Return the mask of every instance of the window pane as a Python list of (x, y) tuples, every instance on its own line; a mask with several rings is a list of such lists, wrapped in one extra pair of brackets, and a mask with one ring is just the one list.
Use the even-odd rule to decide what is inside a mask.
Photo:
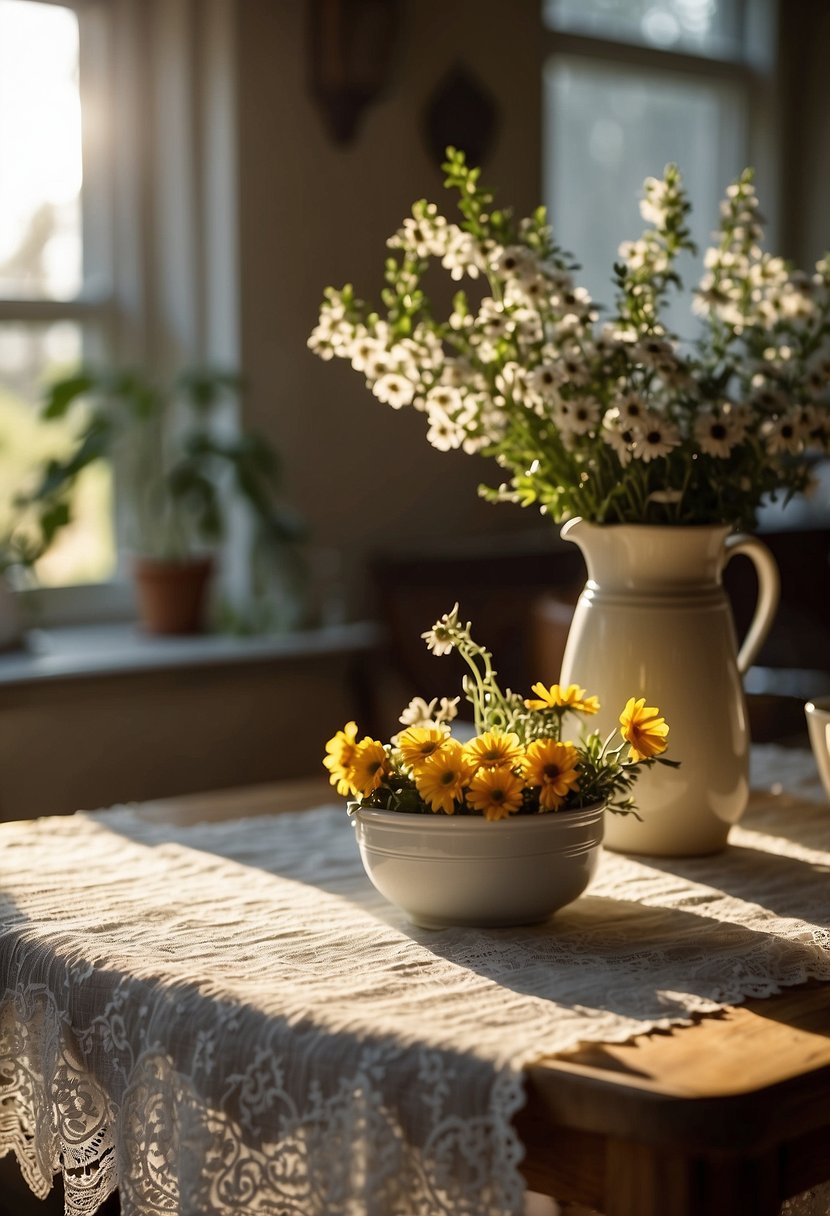
[(622, 39), (654, 46), (695, 52), (701, 54), (729, 56), (739, 50), (741, 6), (740, 0), (544, 0), (544, 21), (551, 28), (588, 34), (611, 39)]
[[(698, 248), (705, 249), (718, 219), (718, 203), (727, 184), (741, 171), (744, 119), (741, 92), (727, 85), (668, 74), (649, 73), (557, 56), (546, 70), (545, 93), (546, 136), (545, 193), (556, 238), (583, 265), (576, 277), (600, 304), (611, 305), (612, 269), (622, 240), (636, 239), (646, 226), (638, 211), (645, 176), (661, 176), (667, 162), (679, 163), (693, 206), (690, 226)], [(666, 316), (668, 324), (683, 336), (691, 335), (690, 292), (702, 272), (698, 259), (677, 262), (688, 293)]]
[(81, 123), (78, 77), (79, 43), (77, 16), (69, 9), (25, 0), (0, 0), (0, 297), (67, 299), (77, 294), (81, 287), (82, 261), (80, 191), (82, 178)]
[[(52, 456), (61, 457), (71, 450), (72, 430), (69, 423), (41, 423), (38, 419), (38, 406), (44, 383), (70, 372), (80, 362), (82, 337), (81, 326), (70, 321), (43, 325), (17, 323), (0, 325), (0, 510), (0, 535), (5, 534), (10, 523), (20, 514), (14, 507), (15, 495), (36, 485), (38, 463)], [(116, 567), (112, 523), (112, 481), (109, 467), (101, 463), (88, 469), (79, 480), (72, 507), (74, 521), (58, 535), (53, 546), (36, 567), (37, 580), (47, 586), (102, 581), (112, 576)]]

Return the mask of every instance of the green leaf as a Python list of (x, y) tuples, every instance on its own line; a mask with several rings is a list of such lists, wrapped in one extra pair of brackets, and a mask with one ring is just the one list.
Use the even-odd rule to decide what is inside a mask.
[(71, 510), (67, 501), (59, 501), (49, 506), (40, 513), (39, 522), (43, 537), (43, 545), (44, 551), (52, 542), (57, 533), (71, 521)]
[(65, 416), (72, 404), (79, 398), (87, 394), (97, 386), (97, 379), (94, 374), (82, 371), (73, 376), (62, 379), (55, 382), (47, 388), (43, 405), (41, 409), (41, 418), (51, 420), (58, 419)]

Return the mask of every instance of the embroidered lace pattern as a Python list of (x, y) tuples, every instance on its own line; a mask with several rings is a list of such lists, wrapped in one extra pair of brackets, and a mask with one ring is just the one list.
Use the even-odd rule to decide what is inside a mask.
[[(238, 1216), (502, 1216), (522, 1211), (521, 1147), (510, 1124), (523, 1099), (522, 1067), (582, 1041), (617, 1042), (813, 978), (830, 981), (830, 908), (827, 897), (830, 813), (809, 780), (796, 793), (760, 793), (719, 858), (649, 862), (605, 854), (589, 892), (543, 927), (484, 931), (417, 930), (368, 886), (343, 806), (185, 827), (150, 824), (133, 807), (0, 826), (0, 974), (7, 984), (0, 1008), (0, 1154), (14, 1150), (30, 1188), (42, 1197), (62, 1170), (69, 1216), (91, 1214), (117, 1184), (125, 1216), (210, 1213)], [(806, 759), (764, 748), (757, 780), (783, 779), (789, 790), (803, 782)], [(821, 1194), (787, 1206), (791, 1215), (829, 1210)]]

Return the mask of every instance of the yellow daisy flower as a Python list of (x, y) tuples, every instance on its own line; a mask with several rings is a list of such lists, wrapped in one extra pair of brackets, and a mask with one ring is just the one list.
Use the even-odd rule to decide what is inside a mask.
[(474, 772), (474, 768), (465, 756), (463, 746), (456, 740), (448, 738), (442, 747), (426, 760), (414, 773), (415, 784), (419, 794), (430, 806), (434, 812), (442, 811), (447, 814), (454, 814), (455, 802), (462, 800), (465, 785)]
[(548, 687), (538, 681), (531, 689), (536, 694), (538, 699), (525, 699), (524, 705), (531, 710), (560, 709), (595, 715), (601, 707), (597, 696), (587, 696), (585, 689), (574, 683), (563, 688), (558, 683)]
[(338, 794), (346, 797), (353, 792), (349, 778), (349, 772), (356, 746), (357, 726), (353, 720), (326, 743), (326, 755), (322, 761), (330, 774), (330, 783), (335, 786)]
[(448, 739), (447, 732), (439, 727), (433, 726), (422, 727), (418, 726), (409, 728), (398, 735), (397, 746), (405, 763), (411, 765), (416, 769), (444, 746)]
[(378, 788), (389, 769), (388, 757), (383, 744), (367, 736), (356, 745), (348, 775), (348, 779), (354, 792), (364, 798)]
[(529, 744), (527, 750), (527, 765), (525, 779), (528, 786), (539, 787), (539, 807), (544, 810), (554, 810), (561, 806), (570, 790), (578, 786), (579, 774), (575, 768), (578, 758), (577, 748), (570, 742), (560, 742), (550, 739), (540, 739)]
[(629, 759), (638, 762), (658, 755), (666, 750), (669, 728), (664, 719), (659, 716), (659, 708), (645, 706), (645, 697), (637, 699), (630, 697), (620, 717), (621, 733), (626, 742), (630, 744)]
[(475, 810), (483, 812), (486, 820), (498, 820), (506, 818), (521, 807), (523, 786), (521, 778), (515, 776), (508, 767), (481, 768), (470, 782), (467, 794), (468, 804)]
[(521, 768), (524, 761), (524, 750), (517, 735), (512, 732), (488, 731), (470, 740), (465, 746), (465, 755), (478, 768)]

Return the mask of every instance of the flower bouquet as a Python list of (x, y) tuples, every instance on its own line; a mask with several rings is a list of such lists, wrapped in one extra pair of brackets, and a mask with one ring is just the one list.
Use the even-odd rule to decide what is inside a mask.
[[(444, 218), (434, 203), (419, 201), (390, 240), (380, 309), (358, 300), (351, 286), (328, 290), (308, 346), (321, 357), (347, 359), (379, 400), (396, 409), (411, 407), (425, 414), (428, 441), (439, 450), (459, 449), (492, 457), (509, 479), (480, 491), (487, 499), (535, 506), (558, 522), (577, 516), (596, 523), (715, 524), (751, 528), (762, 500), (807, 489), (813, 460), (830, 446), (828, 335), (830, 331), (830, 254), (808, 276), (761, 249), (762, 218), (749, 169), (727, 189), (713, 243), (705, 254), (689, 334), (672, 333), (662, 316), (671, 291), (682, 286), (675, 264), (681, 251), (695, 251), (687, 224), (690, 207), (677, 167), (668, 165), (662, 180), (647, 178), (640, 210), (649, 227), (639, 239), (622, 243), (613, 270), (613, 306), (605, 311), (575, 282), (575, 261), (555, 243), (542, 208), (518, 221), (480, 185), (478, 169), (468, 167), (462, 153), (448, 149), (445, 185), (458, 194), (459, 223)], [(460, 284), (447, 316), (438, 316), (422, 284), (434, 259)]]
[(630, 698), (620, 714), (618, 731), (603, 739), (598, 732), (581, 732), (575, 740), (567, 737), (563, 726), (567, 718), (587, 719), (599, 710), (599, 700), (575, 684), (564, 688), (536, 683), (529, 698), (500, 688), (490, 652), (471, 637), (471, 622), (461, 623), (457, 604), (422, 636), (436, 656), (456, 650), (471, 670), (462, 680), (463, 691), (474, 712), (475, 736), (463, 742), (452, 735), (452, 722), (456, 718), (459, 698), (414, 699), (399, 717), (405, 728), (386, 744), (367, 736), (359, 740), (357, 726), (351, 721), (327, 743), (324, 764), (338, 793), (350, 799), (350, 810), (366, 807), (416, 813), (482, 816), (485, 820), (568, 811), (599, 804), (616, 813), (636, 813), (631, 791), (641, 768), (657, 763), (677, 765), (662, 755), (667, 746), (668, 726), (657, 708), (645, 705), (645, 698)]
[(581, 894), (593, 874), (602, 838), (604, 810), (636, 815), (631, 791), (641, 769), (657, 763), (675, 764), (664, 757), (669, 727), (656, 708), (647, 706), (644, 698), (631, 698), (620, 713), (619, 728), (603, 739), (597, 730), (568, 738), (564, 725), (568, 718), (585, 719), (598, 712), (599, 701), (577, 685), (534, 685), (528, 698), (500, 688), (490, 652), (472, 638), (470, 623), (460, 622), (457, 605), (422, 636), (437, 656), (456, 650), (469, 667), (461, 686), (474, 714), (474, 738), (453, 736), (459, 698), (414, 699), (399, 717), (404, 729), (386, 743), (367, 736), (359, 740), (356, 723), (350, 722), (327, 743), (324, 763), (339, 794), (346, 796), (365, 870), (378, 891), (425, 927), (525, 924), (540, 921)]

